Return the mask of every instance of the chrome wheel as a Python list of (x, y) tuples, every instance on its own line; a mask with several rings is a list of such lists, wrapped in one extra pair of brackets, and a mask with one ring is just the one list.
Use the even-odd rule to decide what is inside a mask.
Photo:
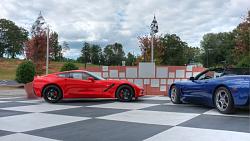
[(134, 94), (133, 88), (127, 85), (123, 85), (121, 86), (117, 89), (116, 96), (117, 97), (119, 101), (125, 102), (129, 102), (133, 100)]
[(171, 90), (171, 99), (172, 101), (176, 101), (177, 91), (175, 87), (174, 86)]
[(124, 88), (120, 90), (119, 94), (120, 98), (126, 101), (131, 99), (132, 97), (132, 95), (129, 89)]
[(55, 103), (59, 101), (63, 98), (63, 95), (61, 90), (58, 86), (52, 85), (47, 86), (46, 88), (44, 88), (43, 92), (43, 96), (45, 100), (46, 101), (50, 103)]
[(180, 101), (180, 94), (178, 88), (176, 86), (172, 86), (171, 89), (170, 96), (170, 100), (171, 98), (172, 103), (177, 104), (183, 103)]
[(48, 100), (49, 100), (53, 101), (58, 99), (58, 91), (56, 89), (52, 88), (50, 88), (47, 93), (47, 96)]
[(229, 96), (225, 90), (222, 89), (218, 91), (216, 95), (216, 106), (220, 111), (224, 111), (227, 110), (227, 109), (229, 105)]

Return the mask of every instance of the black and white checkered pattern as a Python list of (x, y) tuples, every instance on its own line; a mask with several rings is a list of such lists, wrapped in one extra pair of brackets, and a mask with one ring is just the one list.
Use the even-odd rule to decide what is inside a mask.
[(121, 140), (138, 141), (143, 140), (154, 141), (212, 141), (222, 140), (231, 141), (249, 141), (250, 137), (250, 119), (248, 110), (239, 110), (235, 115), (222, 115), (213, 109), (202, 106), (187, 104), (175, 105), (171, 103), (168, 97), (158, 96), (148, 96), (131, 103), (124, 103), (108, 99), (72, 100), (66, 100), (56, 104), (48, 104), (41, 99), (35, 100), (29, 100), (22, 98), (0, 98), (0, 141), (19, 140), (30, 140), (49, 141), (62, 140), (75, 141), (88, 140), (117, 141)]
[(155, 15), (154, 18), (150, 26), (151, 30), (151, 34), (154, 34), (158, 32), (158, 25)]

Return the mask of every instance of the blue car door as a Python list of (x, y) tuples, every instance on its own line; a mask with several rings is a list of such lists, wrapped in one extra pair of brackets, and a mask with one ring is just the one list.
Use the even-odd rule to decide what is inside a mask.
[(197, 77), (192, 80), (188, 85), (183, 87), (183, 91), (185, 98), (186, 96), (188, 101), (189, 101), (206, 104), (211, 103), (212, 97), (213, 84), (216, 79), (220, 77), (222, 73), (221, 70), (207, 70), (198, 75), (197, 76)]
[(183, 95), (185, 99), (184, 99), (185, 101), (196, 102), (200, 102), (203, 98), (204, 95), (206, 95), (206, 85), (207, 85), (209, 80), (195, 80), (191, 81), (184, 86), (182, 88)]
[(200, 103), (206, 103), (210, 101), (211, 101), (211, 96), (212, 98), (211, 91), (211, 86), (214, 79), (215, 78), (219, 77), (221, 73), (218, 73), (214, 71), (206, 71), (200, 74), (195, 78), (185, 85), (183, 86), (182, 91), (185, 98), (186, 96), (186, 101), (188, 101)]

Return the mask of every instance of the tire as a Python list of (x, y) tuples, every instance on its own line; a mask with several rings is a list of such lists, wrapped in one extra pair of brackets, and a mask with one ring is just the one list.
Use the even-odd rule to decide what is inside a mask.
[(234, 105), (233, 99), (231, 94), (229, 90), (227, 88), (223, 87), (218, 87), (220, 88), (216, 89), (214, 96), (214, 104), (217, 110), (221, 113), (225, 114), (229, 114), (234, 113), (235, 110)]
[(171, 94), (170, 98), (172, 102), (172, 103), (177, 104), (181, 104), (182, 102), (180, 100), (180, 93), (179, 89), (175, 86), (172, 86), (171, 89)]
[(46, 102), (51, 103), (56, 103), (60, 101), (62, 99), (63, 95), (61, 90), (58, 86), (54, 85), (48, 85), (50, 86), (46, 86), (43, 91), (43, 97)]
[(127, 85), (123, 85), (119, 87), (118, 88), (116, 92), (116, 97), (119, 101), (124, 102), (129, 102), (133, 100), (134, 94), (133, 88)]

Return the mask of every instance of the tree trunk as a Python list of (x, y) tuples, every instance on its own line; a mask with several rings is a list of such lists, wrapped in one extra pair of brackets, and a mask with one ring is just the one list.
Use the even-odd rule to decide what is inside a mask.
[(15, 53), (12, 53), (11, 58), (14, 59), (15, 59)]

